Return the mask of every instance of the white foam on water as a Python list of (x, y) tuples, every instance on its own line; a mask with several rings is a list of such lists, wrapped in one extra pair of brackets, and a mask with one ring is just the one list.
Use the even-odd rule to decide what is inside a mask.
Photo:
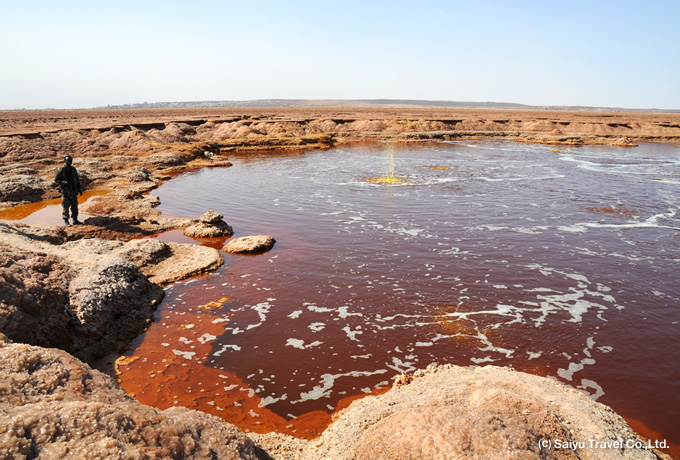
[(309, 324), (308, 327), (310, 329), (314, 332), (318, 332), (322, 330), (326, 327), (326, 324), (325, 323), (317, 322), (315, 323)]
[(587, 232), (587, 228), (582, 224), (572, 224), (574, 225), (564, 226), (557, 226), (557, 230), (562, 232), (573, 233), (585, 233)]
[[(417, 370), (415, 369), (416, 361), (403, 361), (396, 357), (392, 357), (392, 364), (387, 364), (387, 367), (399, 373), (405, 373)], [(405, 357), (406, 360), (410, 357)]]
[(283, 395), (277, 398), (274, 397), (270, 395), (261, 399), (260, 403), (257, 406), (261, 408), (278, 402), (287, 400), (288, 397), (287, 394), (283, 394)]
[(291, 346), (295, 348), (303, 349), (304, 351), (305, 347), (304, 344), (304, 340), (299, 339), (289, 338), (286, 343), (286, 346)]
[(310, 400), (317, 400), (323, 397), (330, 397), (332, 389), (336, 380), (345, 377), (365, 377), (384, 374), (388, 372), (385, 368), (373, 371), (354, 371), (346, 373), (335, 374), (325, 373), (320, 376), (321, 384), (316, 386), (311, 390), (307, 392), (302, 392), (299, 399), (295, 401), (291, 401), (291, 404), (299, 403)]
[(523, 228), (519, 227), (515, 228), (511, 228), (511, 230), (517, 232), (517, 233), (532, 234), (541, 234), (550, 229), (550, 227), (546, 226), (537, 226), (533, 227), (527, 227)]
[[(583, 370), (586, 365), (593, 365), (597, 362), (592, 357), (591, 351), (595, 345), (594, 337), (588, 337), (586, 341), (586, 348), (583, 349), (583, 354), (587, 357), (578, 362), (571, 362), (566, 370), (561, 368), (557, 370), (557, 374), (564, 379), (569, 381), (573, 381), (573, 374), (582, 370)], [(567, 355), (568, 359), (572, 358)]]
[(345, 319), (351, 316), (357, 316), (361, 317), (364, 316), (363, 313), (353, 313), (349, 312), (349, 307), (347, 306), (343, 306), (338, 309), (338, 316), (343, 319)]
[(196, 352), (186, 352), (179, 350), (173, 349), (172, 351), (175, 355), (183, 357), (188, 360), (192, 360)]
[(478, 179), (489, 182), (501, 182), (528, 181), (547, 180), (554, 179), (558, 179), (566, 177), (565, 175), (555, 174), (556, 175), (534, 176), (518, 176), (496, 177), (488, 177), (482, 176), (475, 178)]
[(589, 387), (595, 390), (595, 394), (588, 394), (594, 400), (598, 399), (605, 394), (603, 388), (594, 381), (587, 379), (581, 379), (581, 385), (577, 386), (577, 388), (587, 390)]
[(217, 339), (217, 337), (208, 333), (205, 333), (205, 334), (198, 338), (197, 340), (202, 344), (204, 344), (210, 341)]
[(591, 308), (606, 310), (605, 306), (597, 303), (585, 300), (586, 291), (577, 291), (571, 288), (573, 292), (548, 296), (536, 296), (541, 301), (540, 304), (543, 315), (535, 321), (537, 327), (546, 320), (548, 314), (556, 310), (567, 310), (573, 318), (569, 321), (576, 322), (582, 322), (582, 316)]
[(304, 340), (292, 338), (288, 338), (290, 339), (287, 339), (286, 346), (290, 346), (294, 348), (302, 349), (306, 349), (318, 346), (323, 344), (323, 342), (319, 341), (315, 341), (309, 344), (305, 344)]
[(237, 345), (231, 344), (223, 344), (221, 349), (215, 352), (211, 355), (216, 357), (219, 356), (229, 349), (236, 351), (241, 351), (241, 347)]
[(335, 310), (331, 308), (323, 307), (319, 307), (313, 304), (306, 303), (302, 305), (304, 306), (306, 305), (308, 310), (313, 312), (320, 313), (335, 312)]
[(515, 351), (516, 350), (505, 348), (499, 347), (492, 344), (486, 335), (480, 332), (474, 337), (480, 340), (485, 347), (477, 347), (481, 351), (491, 351), (503, 354), (508, 358), (511, 358)]
[(348, 325), (341, 329), (347, 334), (347, 336), (350, 340), (359, 342), (359, 339), (356, 339), (357, 335), (363, 334), (362, 327), (363, 326), (357, 326), (353, 331)]
[(573, 374), (583, 369), (587, 365), (592, 365), (596, 363), (595, 359), (589, 358), (585, 358), (578, 363), (573, 362), (569, 364), (568, 369), (561, 368), (557, 370), (557, 374), (564, 379), (571, 381), (573, 378)]

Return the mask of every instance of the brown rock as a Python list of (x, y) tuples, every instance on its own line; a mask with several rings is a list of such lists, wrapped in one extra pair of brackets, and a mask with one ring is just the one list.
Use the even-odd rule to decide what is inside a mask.
[(150, 172), (145, 168), (137, 166), (134, 166), (126, 175), (129, 181), (133, 183), (145, 182), (149, 181), (153, 181), (150, 176)]
[(179, 407), (161, 411), (138, 403), (124, 393), (111, 378), (93, 369), (61, 351), (20, 344), (11, 344), (0, 340), (0, 414), (0, 458), (69, 458), (76, 459), (101, 458), (270, 458), (262, 449), (237, 428), (213, 416)]
[(79, 251), (73, 243), (70, 247), (74, 250), (66, 257), (55, 248), (45, 242), (38, 246), (46, 252), (40, 252), (21, 247), (21, 238), (14, 238), (14, 244), (0, 244), (0, 258), (4, 262), (0, 274), (2, 281), (2, 300), (0, 304), (0, 331), (13, 340), (53, 347), (60, 347), (85, 360), (92, 360), (116, 350), (143, 331), (164, 294), (162, 289), (148, 280), (134, 264), (114, 255), (96, 255), (87, 250)]
[(259, 253), (264, 252), (272, 248), (276, 242), (274, 238), (270, 236), (260, 235), (255, 236), (246, 236), (230, 240), (223, 248), (223, 251), (230, 253)]
[[(474, 369), (447, 365), (416, 372), (411, 383), (395, 388), (380, 396), (369, 397), (353, 402), (315, 442), (310, 443), (301, 458), (367, 459), (420, 458), (499, 458), (632, 459), (657, 458), (655, 452), (626, 447), (626, 441), (642, 440), (624, 421), (609, 408), (592, 400), (585, 395), (546, 378), (518, 372), (508, 368), (489, 366)], [(601, 441), (620, 441), (622, 448), (590, 448), (590, 439)], [(573, 448), (557, 449), (556, 442), (572, 442)]]
[(233, 235), (233, 228), (223, 221), (223, 215), (213, 210), (209, 210), (199, 218), (198, 222), (186, 228), (184, 232), (186, 236), (198, 238), (205, 238), (229, 236)]
[[(142, 332), (153, 318), (153, 313), (164, 294), (159, 284), (174, 281), (217, 268), (223, 261), (220, 252), (216, 249), (194, 245), (162, 242), (157, 240), (134, 240), (128, 243), (97, 239), (86, 239), (60, 244), (50, 244), (51, 234), (25, 226), (15, 226), (0, 222), (0, 331), (12, 340), (65, 349), (79, 358), (91, 362), (120, 348)], [(145, 273), (153, 274), (150, 282)]]
[(171, 256), (147, 268), (143, 268), (142, 271), (149, 273), (149, 281), (162, 285), (194, 276), (210, 271), (215, 270), (223, 264), (223, 260), (222, 256), (218, 250), (212, 248), (192, 244), (168, 243)]
[(15, 175), (3, 175), (0, 175), (0, 202), (16, 203), (38, 201), (46, 194), (51, 187), (51, 183), (34, 176), (21, 174)]
[(213, 210), (209, 210), (202, 215), (199, 219), (200, 222), (207, 224), (217, 224), (222, 221), (224, 216), (218, 212)]
[(38, 345), (65, 348), (69, 346), (72, 334), (67, 326), (72, 320), (71, 316), (64, 306), (68, 304), (68, 284), (71, 276), (68, 265), (58, 258), (41, 252), (27, 251), (14, 246), (0, 243), (0, 331), (15, 340), (19, 340)]

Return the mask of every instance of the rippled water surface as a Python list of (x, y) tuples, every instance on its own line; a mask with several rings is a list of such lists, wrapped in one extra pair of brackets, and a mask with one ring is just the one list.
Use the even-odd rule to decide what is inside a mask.
[[(207, 410), (251, 430), (281, 429), (309, 436), (298, 423), (313, 414), (327, 416), (346, 398), (388, 387), (395, 375), (436, 363), (509, 366), (558, 379), (597, 398), (660, 439), (680, 442), (677, 413), (680, 408), (679, 283), (680, 253), (680, 146), (644, 144), (632, 149), (609, 147), (562, 148), (497, 142), (461, 143), (404, 146), (349, 147), (315, 152), (233, 156), (231, 168), (206, 170), (181, 176), (157, 190), (165, 215), (198, 216), (210, 208), (221, 212), (239, 236), (265, 233), (278, 239), (274, 249), (260, 256), (225, 256), (225, 265), (215, 273), (169, 287), (155, 325), (135, 343), (119, 366), (123, 386), (143, 400), (163, 407), (180, 404)], [(392, 184), (370, 182), (388, 170), (388, 152), (394, 155), (394, 174), (404, 181)]]

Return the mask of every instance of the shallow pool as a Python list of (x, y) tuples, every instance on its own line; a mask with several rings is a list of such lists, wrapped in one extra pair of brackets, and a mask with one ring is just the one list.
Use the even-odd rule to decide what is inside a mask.
[[(275, 248), (262, 256), (225, 256), (225, 265), (215, 273), (169, 287), (155, 324), (135, 342), (119, 365), (121, 384), (143, 401), (161, 407), (184, 405), (214, 413), (246, 429), (261, 431), (275, 429), (310, 437), (329, 414), (355, 396), (390, 387), (393, 376), (435, 363), (508, 366), (553, 378), (585, 392), (613, 408), (649, 436), (680, 442), (677, 414), (680, 410), (680, 281), (680, 145), (644, 144), (636, 148), (598, 147), (561, 148), (490, 141), (441, 143), (413, 146), (378, 144), (304, 153), (248, 154), (232, 156), (232, 168), (206, 170), (177, 177), (157, 190), (164, 215), (198, 216), (210, 208), (221, 212), (239, 236), (262, 233), (276, 237)], [(399, 181), (384, 184), (374, 180), (392, 169)]]

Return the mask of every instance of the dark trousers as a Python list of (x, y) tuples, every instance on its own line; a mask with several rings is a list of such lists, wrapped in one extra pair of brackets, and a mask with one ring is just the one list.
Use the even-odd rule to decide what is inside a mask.
[(69, 219), (69, 209), (73, 219), (76, 220), (78, 216), (78, 206), (77, 193), (69, 191), (63, 191), (61, 204), (63, 209), (62, 216), (65, 220)]

